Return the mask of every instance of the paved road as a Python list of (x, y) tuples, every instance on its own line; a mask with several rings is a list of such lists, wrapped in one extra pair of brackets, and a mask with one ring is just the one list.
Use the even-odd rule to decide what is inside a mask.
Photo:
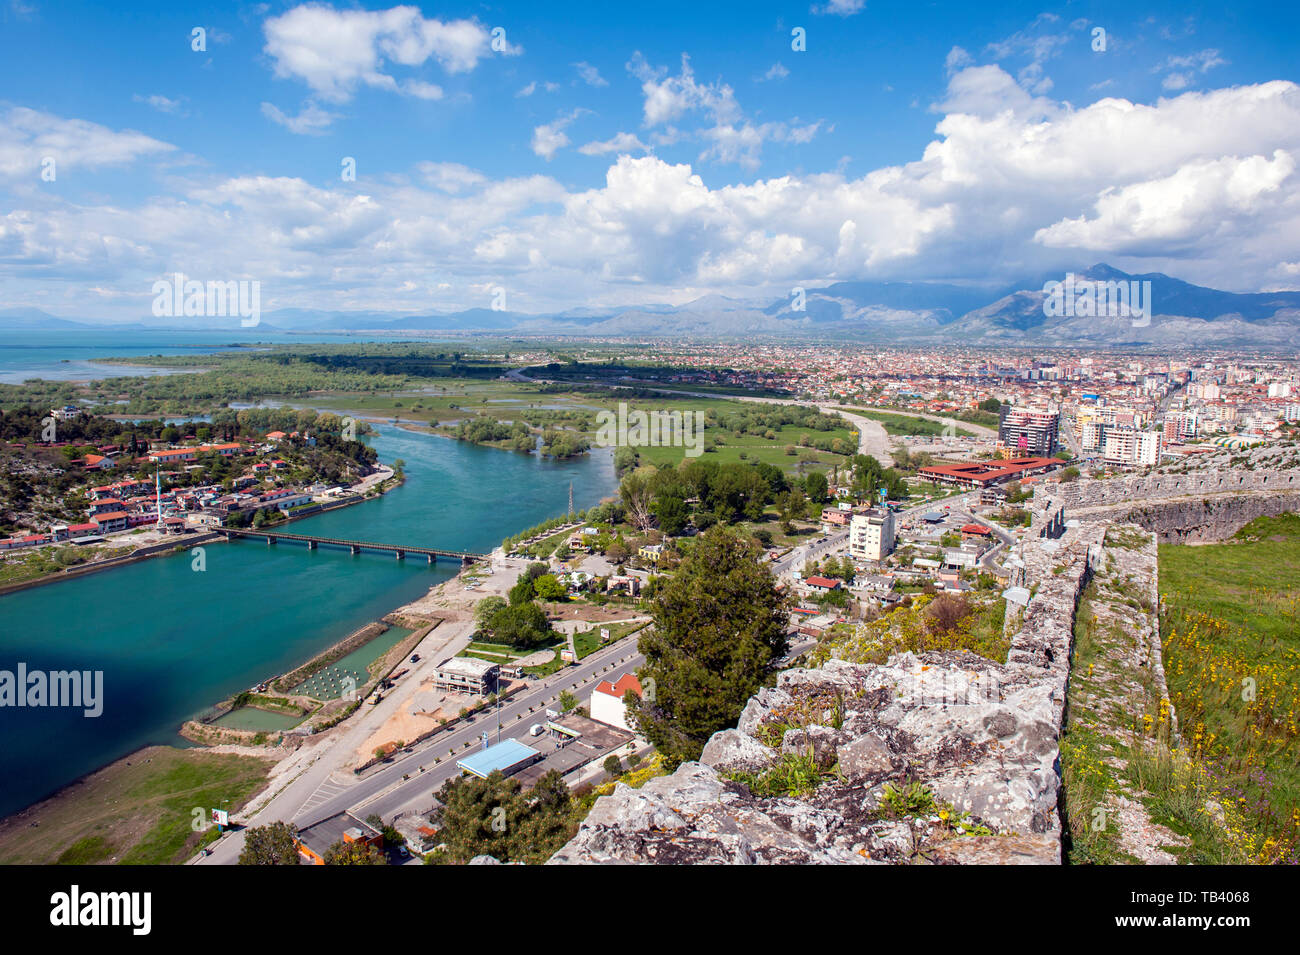
[[(476, 716), (473, 722), (442, 731), (360, 781), (350, 772), (329, 773), (329, 765), (313, 765), (280, 791), (250, 819), (244, 821), (246, 826), (261, 826), (276, 821), (291, 821), (300, 828), (350, 808), (363, 818), (375, 812), (387, 820), (401, 808), (423, 808), (431, 804), (431, 794), (457, 772), (456, 760), (475, 751), (481, 733), (488, 729), (495, 743), (497, 720), (496, 710)], [(595, 652), (575, 666), (565, 668), (543, 681), (539, 681), (500, 707), (501, 739), (526, 735), (529, 726), (543, 716), (546, 708), (555, 704), (561, 691), (568, 690), (584, 700), (596, 683), (608, 675), (634, 670), (645, 661), (630, 638)], [(235, 864), (243, 847), (243, 830), (236, 830), (214, 844), (211, 855), (194, 860), (200, 864)], [(330, 748), (348, 746), (347, 753), (356, 749), (348, 740), (337, 740), (324, 745)]]

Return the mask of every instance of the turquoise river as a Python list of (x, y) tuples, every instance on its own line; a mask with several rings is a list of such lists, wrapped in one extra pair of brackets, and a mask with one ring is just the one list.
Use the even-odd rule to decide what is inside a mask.
[[(458, 564), (402, 561), (375, 552), (354, 556), (340, 549), (238, 542), (208, 545), (205, 571), (195, 571), (189, 554), (164, 557), (0, 597), (0, 670), (85, 670), (103, 672), (103, 714), (92, 718), (75, 709), (4, 708), (0, 719), (0, 817), (13, 812), (146, 744), (185, 745), (178, 726), (226, 696), (292, 668), (357, 628), (401, 606), (458, 571)], [(404, 459), (407, 482), (383, 497), (293, 523), (294, 532), (485, 553), (513, 533), (565, 512), (572, 481), (575, 506), (582, 509), (615, 492), (616, 482), (608, 451), (563, 462), (482, 447), (382, 424), (372, 442), (384, 463)]]

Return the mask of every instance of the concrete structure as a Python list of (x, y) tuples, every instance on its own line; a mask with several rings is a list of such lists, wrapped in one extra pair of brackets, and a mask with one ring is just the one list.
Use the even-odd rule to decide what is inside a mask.
[(878, 562), (884, 560), (895, 548), (896, 518), (894, 512), (886, 508), (874, 508), (867, 511), (854, 514), (850, 522), (849, 543), (849, 555), (856, 559)]
[(434, 670), (433, 685), (435, 690), (476, 695), (484, 695), (495, 691), (499, 677), (500, 669), (498, 664), (470, 657), (452, 657)]

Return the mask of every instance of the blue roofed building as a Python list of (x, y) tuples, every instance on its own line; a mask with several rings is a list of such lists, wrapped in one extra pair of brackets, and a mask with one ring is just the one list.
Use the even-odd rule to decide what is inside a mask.
[(542, 758), (542, 753), (514, 739), (505, 739), (457, 762), (457, 767), (464, 772), (484, 779), (494, 771), (499, 771), (508, 776)]

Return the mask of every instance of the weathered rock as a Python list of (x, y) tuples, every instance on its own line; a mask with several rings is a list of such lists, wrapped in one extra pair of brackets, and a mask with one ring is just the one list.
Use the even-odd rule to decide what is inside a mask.
[(737, 730), (725, 730), (713, 735), (704, 748), (700, 761), (722, 772), (739, 772), (756, 773), (768, 768), (777, 759), (777, 754), (770, 748), (752, 737)]
[(1020, 835), (1016, 836), (964, 837), (947, 839), (938, 843), (926, 854), (929, 861), (942, 865), (1056, 865), (1061, 863), (1062, 846), (1058, 837), (1046, 835)]
[(868, 733), (839, 747), (837, 753), (841, 772), (852, 781), (866, 777), (873, 780), (881, 778), (890, 773), (896, 768), (894, 755), (885, 742), (876, 733)]

